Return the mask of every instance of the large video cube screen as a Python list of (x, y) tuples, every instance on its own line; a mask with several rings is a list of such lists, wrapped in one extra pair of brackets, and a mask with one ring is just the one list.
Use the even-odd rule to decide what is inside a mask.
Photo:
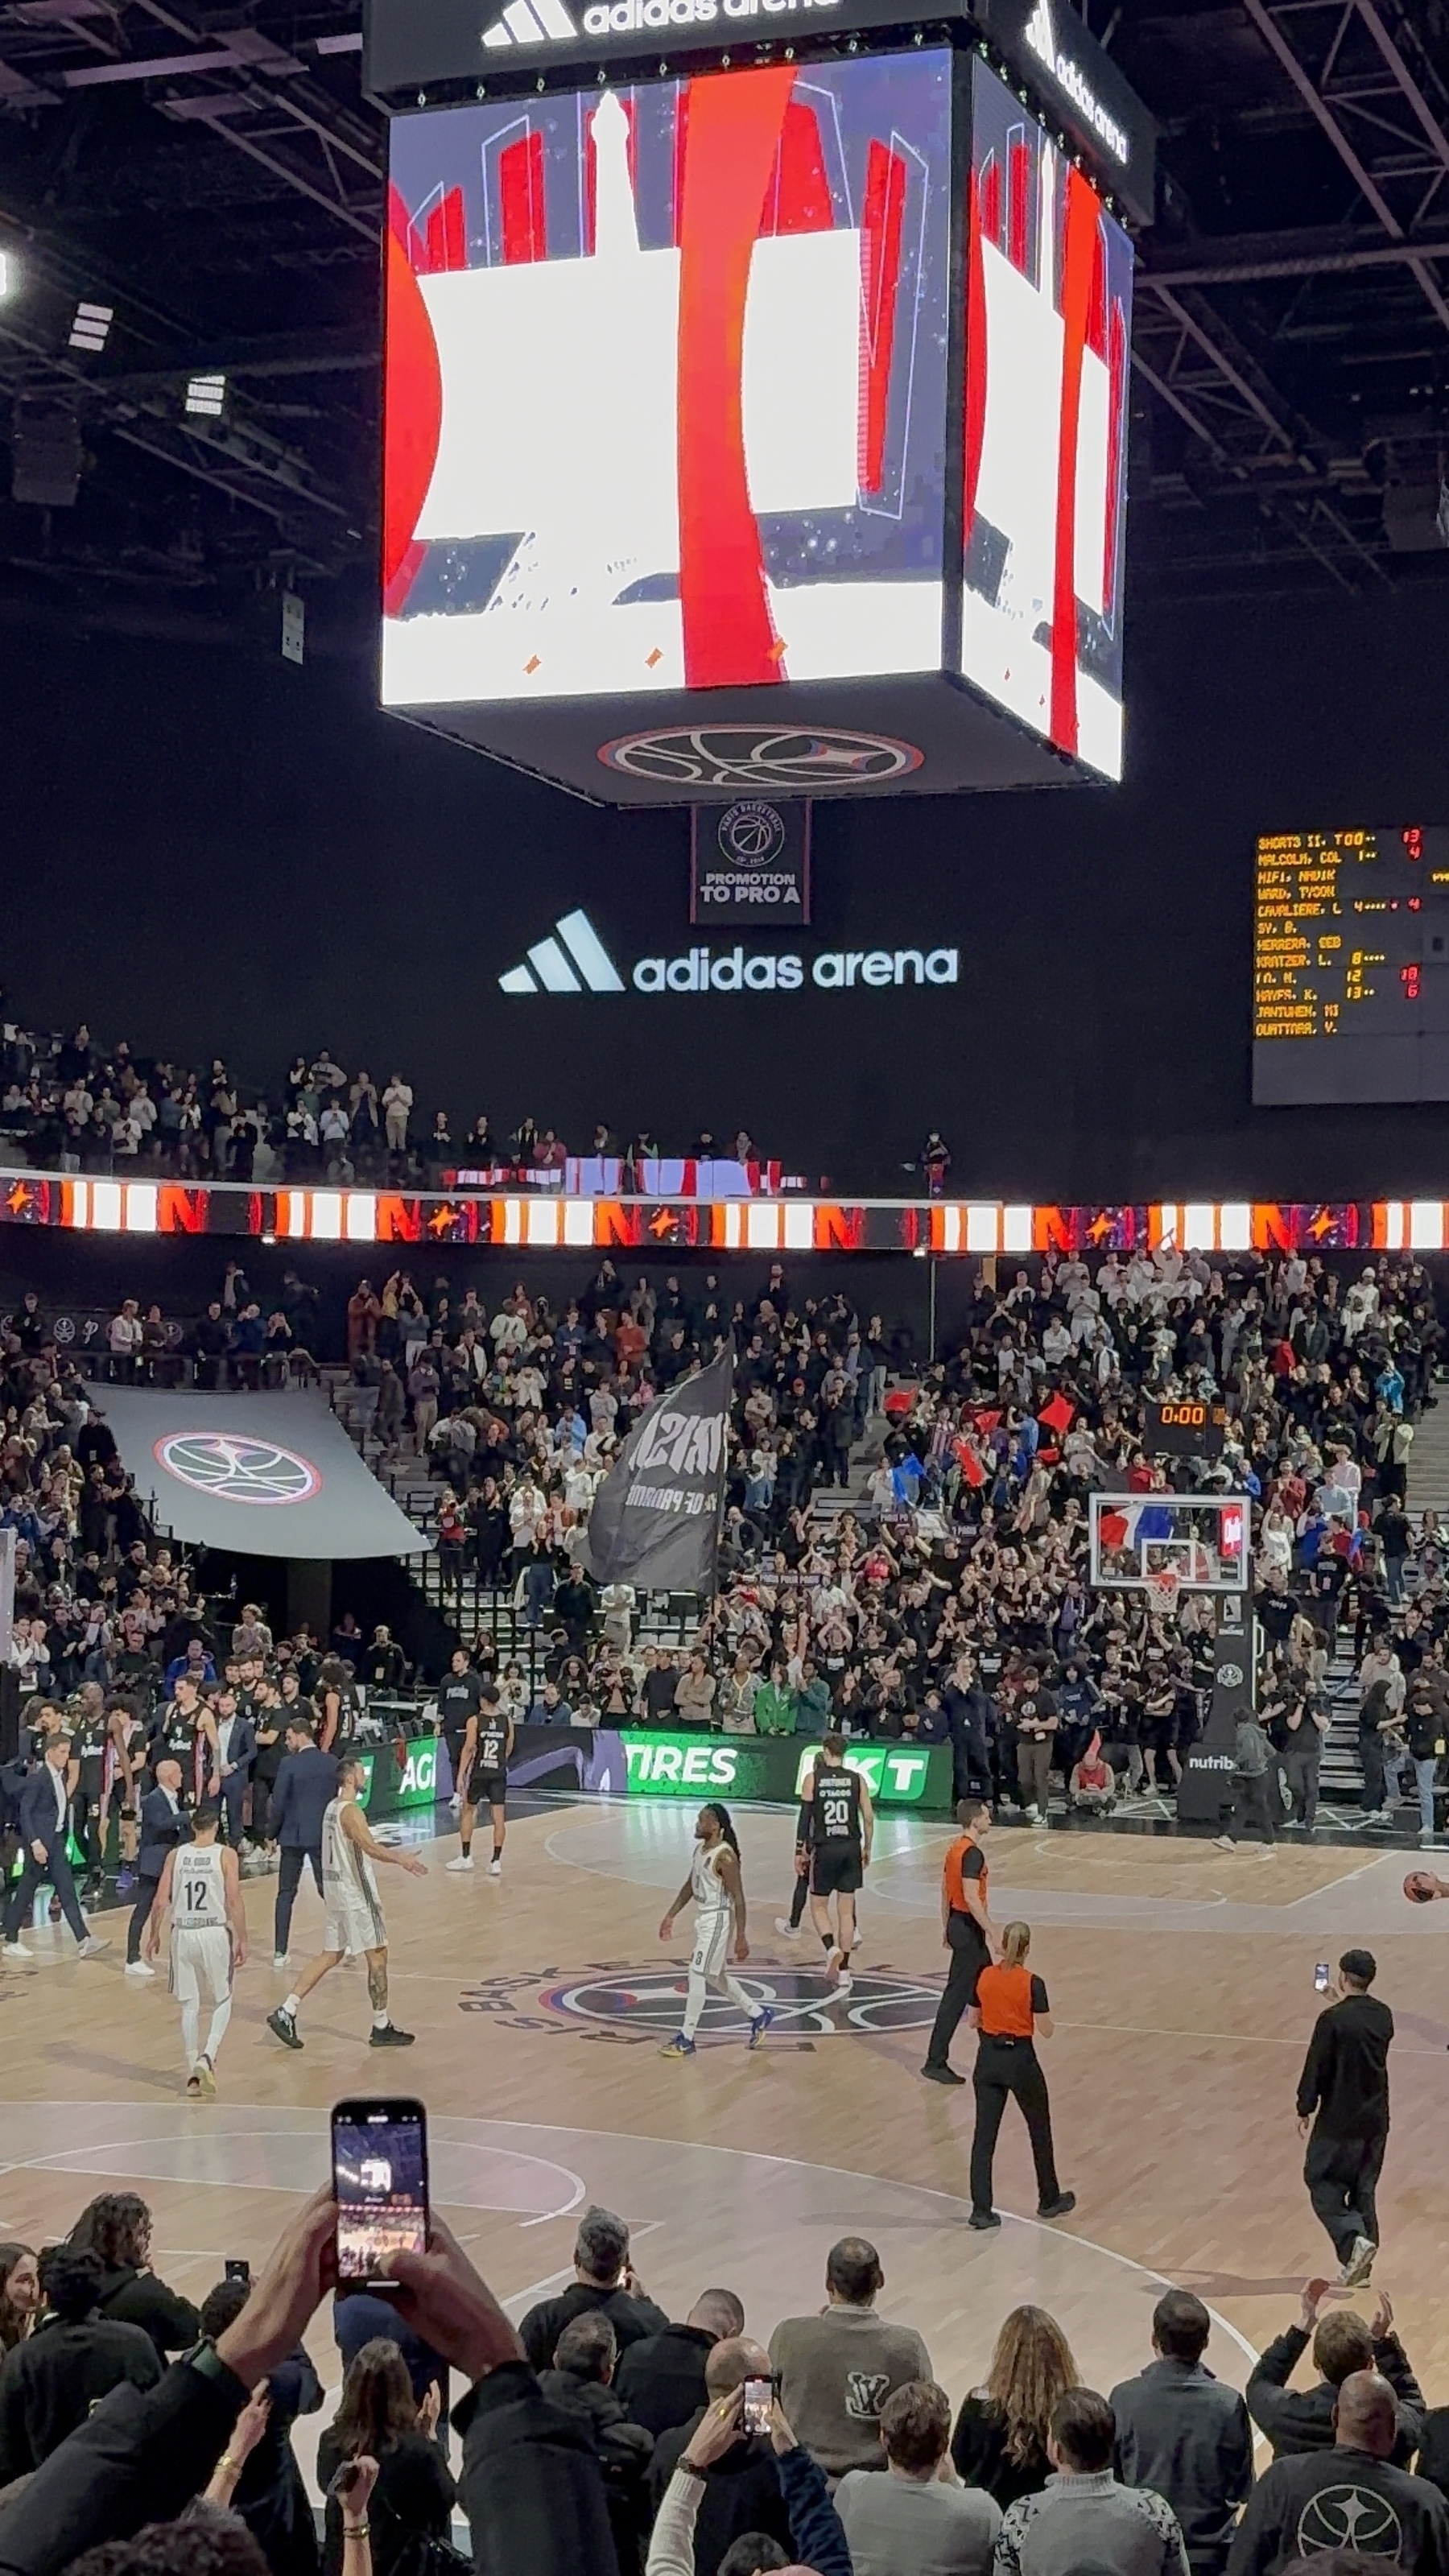
[(950, 250), (951, 56), (936, 49), (422, 112), (392, 119), (386, 346), (383, 701), (394, 706), (563, 698), (930, 671), (941, 669)]
[(1122, 772), (1122, 631), (1132, 244), (1085, 175), (1063, 155), (1005, 84), (980, 59), (974, 64), (967, 267), (962, 675), (1058, 748), (1113, 780)]

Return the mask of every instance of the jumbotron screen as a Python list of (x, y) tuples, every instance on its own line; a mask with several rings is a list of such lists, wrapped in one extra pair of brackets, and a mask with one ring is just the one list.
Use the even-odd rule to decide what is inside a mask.
[(447, 108), (392, 118), (386, 357), (382, 700), (391, 706), (566, 698), (941, 670), (951, 274), (951, 53), (937, 48)]
[(1449, 1101), (1449, 827), (1402, 826), (1269, 835), (1257, 842), (1255, 892), (1253, 1095), (1256, 1106)]
[(1132, 241), (1083, 172), (1064, 156), (1011, 89), (978, 58), (974, 66), (968, 231), (961, 671), (968, 680), (1058, 748), (1113, 780), (1122, 774), (1123, 640), (1128, 390), (1133, 260)]

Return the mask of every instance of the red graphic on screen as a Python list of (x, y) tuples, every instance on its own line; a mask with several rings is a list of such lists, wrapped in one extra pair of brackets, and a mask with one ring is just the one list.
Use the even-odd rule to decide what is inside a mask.
[(387, 323), (384, 368), (384, 482), (382, 576), (385, 615), (399, 615), (425, 551), (414, 534), (437, 459), (442, 413), (442, 383), (435, 338), (414, 268), (416, 238), (400, 193), (389, 191), (389, 222), (386, 244)]
[(950, 54), (793, 64), (465, 107), (394, 121), (389, 361), (383, 696), (391, 705), (746, 686), (941, 667), (950, 258)]

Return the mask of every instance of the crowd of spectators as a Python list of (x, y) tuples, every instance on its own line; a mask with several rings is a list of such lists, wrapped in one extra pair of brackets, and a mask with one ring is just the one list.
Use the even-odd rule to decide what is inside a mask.
[[(534, 1716), (700, 1724), (738, 1732), (822, 1731), (953, 1744), (959, 1793), (982, 1789), (1043, 1825), (1055, 1793), (1088, 1812), (1172, 1794), (1201, 1723), (1213, 1673), (1208, 1604), (1091, 1587), (1088, 1516), (1093, 1492), (1148, 1492), (1167, 1482), (1143, 1412), (1150, 1400), (1201, 1396), (1227, 1413), (1221, 1455), (1190, 1462), (1192, 1490), (1249, 1496), (1255, 1601), (1266, 1650), (1252, 1768), (1280, 1769), (1296, 1829), (1314, 1830), (1321, 1748), (1332, 1719), (1330, 1667), (1359, 1704), (1364, 1821), (1391, 1820), (1397, 1782), (1429, 1839), (1448, 1716), (1449, 1540), (1434, 1514), (1406, 1510), (1407, 1460), (1437, 1372), (1442, 1335), (1432, 1282), (1422, 1263), (1202, 1257), (1168, 1250), (1151, 1257), (1046, 1260), (977, 1277), (964, 1327), (937, 1363), (901, 1368), (899, 1336), (840, 1291), (812, 1296), (777, 1263), (744, 1298), (714, 1271), (625, 1280), (608, 1259), (561, 1311), (519, 1284), (488, 1314), (477, 1297), (361, 1283), (347, 1309), (355, 1422), (378, 1463), (429, 1462), (445, 1595), (480, 1663), (497, 1666), (511, 1713), (524, 1714), (529, 1681), (498, 1641), (489, 1607), (510, 1593), (529, 1628), (547, 1631), (553, 1695)], [(718, 1586), (683, 1657), (638, 1642), (632, 1596), (588, 1582), (586, 1527), (593, 1496), (631, 1425), (655, 1397), (705, 1362), (732, 1336), (735, 1372)]]
[[(227, 2274), (196, 2309), (159, 2277), (148, 2207), (132, 2192), (101, 2195), (57, 2246), (0, 2245), (0, 2572), (20, 2576), (463, 2576), (462, 2538), (480, 2576), (758, 2576), (783, 2567), (829, 2576), (1339, 2576), (1395, 2567), (1423, 2576), (1449, 2571), (1448, 2409), (1428, 2407), (1382, 2295), (1367, 2319), (1309, 2282), (1298, 2317), (1253, 2366), (1244, 2396), (1213, 2374), (1210, 2312), (1192, 2292), (1168, 2288), (1156, 2303), (1141, 2368), (1104, 2393), (1087, 2386), (1061, 2325), (1039, 2306), (1016, 2307), (1002, 2321), (986, 2378), (952, 2405), (917, 2329), (883, 2310), (886, 2276), (874, 2245), (849, 2235), (829, 2250), (821, 2309), (780, 2319), (762, 2344), (733, 2290), (705, 2286), (680, 2320), (656, 2305), (632, 2266), (627, 2224), (595, 2206), (579, 2222), (571, 2283), (512, 2323), (436, 2215), (427, 2253), (392, 2256), (395, 2295), (337, 2289), (330, 2192), (301, 2207), (254, 2284)], [(311, 2489), (292, 2438), (300, 2416), (322, 2410), (324, 2371), (335, 2391)], [(337, 2365), (316, 2359), (326, 2309)], [(1288, 2385), (1307, 2356), (1313, 2384)]]
[[(760, 1163), (761, 1149), (745, 1128), (661, 1144), (647, 1127), (625, 1135), (603, 1122), (570, 1140), (526, 1114), (511, 1127), (496, 1127), (485, 1113), (459, 1125), (443, 1107), (430, 1111), (403, 1072), (346, 1071), (326, 1047), (313, 1057), (297, 1054), (283, 1079), (260, 1085), (238, 1077), (220, 1057), (194, 1068), (133, 1050), (125, 1040), (107, 1049), (83, 1023), (72, 1034), (32, 1033), (7, 1022), (0, 1037), (0, 1133), (42, 1169), (241, 1182), (409, 1180), (431, 1184), (459, 1170), (548, 1178), (561, 1173), (570, 1155), (621, 1160), (633, 1171), (670, 1153), (708, 1162)], [(922, 1165), (938, 1190), (950, 1157), (936, 1136)]]

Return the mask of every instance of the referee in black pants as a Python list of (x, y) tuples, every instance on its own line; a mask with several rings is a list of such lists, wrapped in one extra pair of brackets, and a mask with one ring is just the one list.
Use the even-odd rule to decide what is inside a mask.
[(1307, 2141), (1304, 2176), (1315, 2213), (1330, 2237), (1340, 2261), (1339, 2283), (1350, 2289), (1368, 2280), (1378, 2245), (1376, 2187), (1384, 2158), (1389, 2127), (1387, 2056), (1395, 2031), (1391, 2012), (1368, 1992), (1376, 1975), (1376, 1960), (1367, 1950), (1354, 1949), (1342, 1954), (1334, 1998), (1315, 2022), (1296, 2096), (1300, 2133)]
[(971, 2154), (971, 2228), (984, 2231), (1002, 2224), (992, 2205), (994, 2151), (1008, 2097), (1015, 2096), (1025, 2118), (1036, 2170), (1039, 2218), (1065, 2217), (1075, 2206), (1075, 2195), (1061, 2190), (1056, 2171), (1047, 2086), (1034, 2046), (1036, 2033), (1049, 2038), (1052, 2028), (1046, 1986), (1025, 1965), (1030, 1939), (1029, 1926), (1017, 1920), (1003, 1928), (1001, 1963), (984, 1967), (977, 1978), (970, 2018), (980, 2034), (975, 2073), (976, 2121)]

